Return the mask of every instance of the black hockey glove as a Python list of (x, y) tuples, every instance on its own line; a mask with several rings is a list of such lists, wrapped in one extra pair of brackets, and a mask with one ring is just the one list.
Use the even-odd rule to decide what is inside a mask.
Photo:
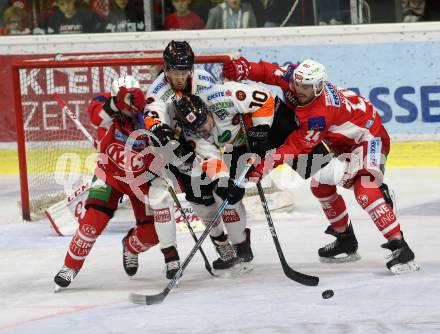
[(122, 115), (119, 110), (116, 106), (114, 99), (114, 97), (110, 97), (112, 98), (107, 99), (103, 106), (103, 109), (108, 115), (110, 117), (113, 119), (118, 118), (116, 119), (120, 119)]
[[(182, 139), (178, 141), (179, 143), (179, 145), (174, 151), (177, 157), (181, 158), (190, 154), (195, 157), (194, 149), (193, 148), (190, 143), (187, 142), (183, 139)], [(192, 159), (191, 162), (193, 159), (192, 157)]]
[(258, 126), (248, 128), (247, 133), (250, 145), (251, 151), (263, 157), (265, 156), (267, 151), (271, 149), (271, 142), (269, 138), (269, 134), (270, 126), (265, 124), (266, 125), (256, 125)]
[(161, 123), (152, 126), (151, 131), (154, 135), (154, 138), (152, 135), (151, 138), (154, 146), (158, 147), (161, 146), (165, 146), (168, 142), (173, 141), (175, 141), (174, 130), (170, 128), (167, 124)]
[(240, 187), (235, 186), (234, 181), (230, 178), (222, 177), (214, 181), (215, 183), (214, 190), (217, 195), (224, 200), (227, 198), (230, 205), (236, 204), (238, 202), (244, 197), (245, 193), (245, 189)]

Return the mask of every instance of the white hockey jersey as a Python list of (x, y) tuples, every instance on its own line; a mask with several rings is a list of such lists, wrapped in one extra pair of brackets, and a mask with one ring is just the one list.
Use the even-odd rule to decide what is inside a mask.
[[(172, 101), (172, 97), (174, 97), (176, 93), (166, 79), (164, 73), (161, 73), (150, 86), (147, 92), (147, 102), (146, 111), (150, 117), (168, 125), (172, 128), (176, 127), (174, 108)], [(192, 78), (188, 82), (188, 89), (184, 92), (198, 95), (200, 92), (216, 83), (216, 81), (213, 76), (206, 71), (199, 69), (195, 69)]]
[[(208, 139), (204, 139), (187, 129), (183, 129), (183, 135), (186, 141), (190, 142), (198, 156), (204, 160), (205, 170), (210, 177), (219, 177), (215, 174), (227, 172), (224, 167), (222, 162), (221, 149), (228, 145), (235, 147), (240, 147), (246, 145), (244, 134), (241, 127), (240, 118), (239, 114), (243, 114), (244, 120), (247, 127), (265, 124), (272, 125), (275, 109), (275, 96), (269, 91), (262, 87), (255, 84), (246, 84), (231, 81), (223, 84), (218, 84), (214, 85), (208, 89), (201, 91), (198, 95), (206, 104), (215, 122), (215, 126), (211, 135)], [(216, 170), (209, 170), (213, 167)], [(208, 164), (211, 168), (207, 168)]]

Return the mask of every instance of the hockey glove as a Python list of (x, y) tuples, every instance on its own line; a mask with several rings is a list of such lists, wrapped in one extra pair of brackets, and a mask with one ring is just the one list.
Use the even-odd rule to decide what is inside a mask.
[(225, 177), (221, 177), (213, 182), (215, 182), (214, 190), (217, 195), (224, 200), (228, 199), (230, 205), (236, 204), (238, 202), (242, 199), (245, 193), (245, 189), (240, 187), (235, 186), (234, 181), (230, 178)]
[(260, 181), (267, 173), (264, 168), (265, 162), (264, 158), (263, 160), (262, 158), (261, 162), (248, 172), (247, 177), (249, 181), (256, 182)]
[(266, 124), (262, 125), (258, 125), (254, 127), (250, 127), (247, 131), (248, 138), (250, 144), (251, 152), (256, 153), (262, 157), (264, 157), (267, 151), (271, 149), (271, 143), (269, 139), (269, 134), (270, 126)]
[(136, 112), (143, 112), (146, 105), (146, 102), (144, 94), (140, 88), (132, 88), (128, 89), (122, 85), (119, 90), (115, 98), (115, 102), (116, 106), (119, 110), (124, 110)]
[(231, 60), (225, 63), (224, 63), (222, 72), (223, 78), (224, 78), (235, 81), (239, 81), (248, 79), (251, 66), (247, 60), (243, 57), (241, 57), (238, 59)]
[(111, 97), (105, 102), (103, 106), (103, 110), (107, 113), (107, 115), (113, 119), (116, 118), (120, 118), (121, 115), (120, 112), (115, 103), (114, 97)]
[[(195, 158), (194, 150), (190, 143), (187, 142), (182, 139), (183, 140), (179, 140), (179, 145), (174, 151), (177, 157), (180, 158), (181, 158), (190, 154), (194, 155)], [(191, 162), (193, 160), (192, 158)]]
[(154, 136), (156, 138), (152, 138), (153, 144), (153, 145), (157, 147), (160, 146), (165, 146), (168, 142), (173, 141), (175, 141), (174, 132), (174, 130), (170, 128), (167, 124), (162, 123), (158, 123), (154, 125), (150, 129)]

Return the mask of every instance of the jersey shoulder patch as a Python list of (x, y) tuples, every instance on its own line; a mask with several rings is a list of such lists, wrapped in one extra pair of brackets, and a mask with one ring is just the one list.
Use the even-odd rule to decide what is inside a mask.
[(151, 85), (148, 90), (148, 95), (157, 95), (162, 88), (168, 85), (168, 83), (165, 79), (164, 72), (157, 77)]
[(197, 84), (200, 85), (199, 81), (200, 82), (208, 83), (206, 84), (209, 86), (217, 83), (217, 81), (211, 74), (204, 70), (195, 70), (194, 73), (195, 78), (196, 76)]
[(337, 89), (330, 83), (328, 82), (326, 82), (324, 86), (326, 98), (326, 101), (331, 105), (336, 107), (340, 107), (341, 104), (340, 99), (338, 95)]

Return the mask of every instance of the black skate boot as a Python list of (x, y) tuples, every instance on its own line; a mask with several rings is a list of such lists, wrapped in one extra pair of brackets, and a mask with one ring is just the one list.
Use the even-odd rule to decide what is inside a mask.
[(392, 209), (394, 209), (394, 193), (391, 191), (389, 189), (387, 185), (388, 184), (382, 183), (380, 187), (379, 188), (383, 196), (386, 203), (391, 206)]
[(220, 257), (217, 260), (213, 261), (212, 265), (215, 270), (222, 270), (232, 268), (236, 264), (240, 262), (240, 259), (236, 255), (234, 248), (230, 243), (226, 234), (222, 233), (220, 236), (216, 237), (209, 236), (215, 246), (216, 250)]
[(63, 265), (59, 272), (58, 272), (54, 278), (54, 282), (56, 283), (55, 292), (59, 291), (63, 288), (67, 288), (75, 277), (77, 275), (78, 271), (67, 267)]
[(414, 262), (415, 255), (406, 242), (403, 238), (403, 234), (401, 231), (402, 235), (402, 240), (396, 239), (392, 239), (385, 243), (381, 245), (382, 248), (389, 249), (392, 253), (385, 258), (391, 260), (386, 263), (387, 268), (394, 274), (401, 274), (408, 273), (412, 271), (416, 271), (421, 268)]
[(250, 237), (250, 232), (251, 232), (249, 228), (246, 228), (245, 231), (246, 235), (246, 239), (241, 243), (233, 245), (238, 258), (240, 258), (242, 262), (249, 262), (253, 260), (253, 254), (251, 246)]
[(137, 273), (138, 267), (138, 254), (134, 254), (129, 251), (125, 245), (126, 240), (130, 235), (134, 229), (135, 228), (133, 228), (128, 231), (127, 235), (123, 238), (122, 242), (123, 252), (123, 267), (125, 271), (128, 276), (133, 276)]
[(177, 250), (175, 246), (170, 246), (170, 247), (162, 249), (161, 250), (164, 255), (165, 261), (166, 278), (169, 279), (173, 279), (175, 275), (178, 271), (180, 268), (180, 261), (179, 256)]
[(326, 263), (332, 263), (351, 262), (356, 261), (362, 258), (357, 254), (358, 244), (357, 240), (354, 233), (351, 222), (347, 229), (341, 233), (337, 233), (330, 224), (324, 233), (332, 235), (336, 237), (335, 241), (319, 249), (318, 253), (320, 257), (320, 261)]

